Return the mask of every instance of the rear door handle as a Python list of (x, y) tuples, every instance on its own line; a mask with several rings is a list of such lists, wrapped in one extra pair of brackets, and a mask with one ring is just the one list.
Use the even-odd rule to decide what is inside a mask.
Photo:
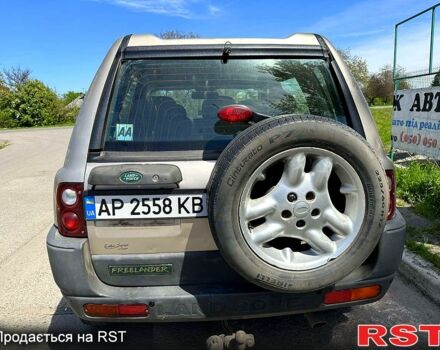
[(182, 181), (182, 174), (180, 170), (177, 166), (168, 164), (120, 164), (116, 165), (112, 165), (98, 166), (92, 169), (89, 176), (88, 181), (89, 184), (95, 186), (117, 186), (132, 187), (137, 188), (141, 187), (146, 188), (177, 188), (179, 183)]

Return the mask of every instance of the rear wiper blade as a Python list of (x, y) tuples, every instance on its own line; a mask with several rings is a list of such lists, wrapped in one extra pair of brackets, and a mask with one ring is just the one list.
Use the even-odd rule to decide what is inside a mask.
[(230, 41), (226, 41), (224, 45), (223, 51), (222, 54), (222, 63), (225, 64), (228, 62), (229, 56), (232, 51), (232, 46), (231, 48), (232, 43)]

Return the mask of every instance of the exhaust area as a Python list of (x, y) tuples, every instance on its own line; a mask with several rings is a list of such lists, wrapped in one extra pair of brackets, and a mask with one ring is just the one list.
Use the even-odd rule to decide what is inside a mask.
[(304, 316), (307, 321), (309, 325), (312, 329), (317, 329), (327, 325), (327, 321), (325, 320), (316, 313), (305, 313)]

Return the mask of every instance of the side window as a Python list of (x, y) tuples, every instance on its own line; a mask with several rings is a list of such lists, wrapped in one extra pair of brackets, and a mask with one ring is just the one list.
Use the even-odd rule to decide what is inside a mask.
[(287, 94), (291, 95), (295, 102), (296, 109), (296, 113), (301, 114), (306, 114), (310, 113), (310, 111), (307, 104), (307, 100), (305, 95), (300, 86), (296, 78), (292, 78), (281, 82), (281, 84), (283, 89)]
[(336, 87), (334, 83), (329, 74), (328, 70), (322, 70), (322, 68), (317, 66), (314, 70), (316, 76), (321, 86), (322, 91), (325, 95), (325, 99), (328, 101), (327, 104), (329, 112), (334, 116), (336, 120), (342, 123), (347, 124), (347, 120), (344, 113), (340, 99), (337, 93)]

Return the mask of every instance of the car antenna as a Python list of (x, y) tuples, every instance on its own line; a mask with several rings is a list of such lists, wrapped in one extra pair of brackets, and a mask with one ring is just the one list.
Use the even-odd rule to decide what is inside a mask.
[(232, 43), (230, 41), (226, 41), (224, 45), (222, 56), (222, 63), (225, 64), (226, 64), (229, 58), (229, 56), (232, 51), (232, 46), (231, 48)]

